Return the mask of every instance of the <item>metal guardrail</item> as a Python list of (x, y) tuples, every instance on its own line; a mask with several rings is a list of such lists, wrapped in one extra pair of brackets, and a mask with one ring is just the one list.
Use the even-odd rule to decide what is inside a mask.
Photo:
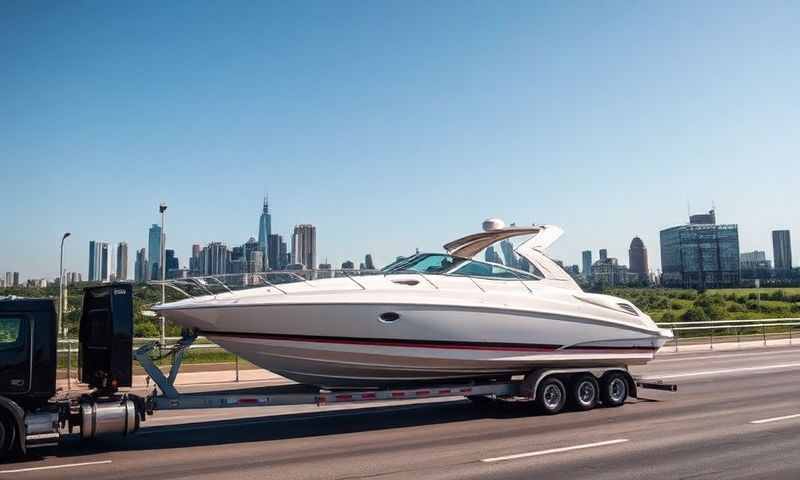
[[(718, 342), (722, 338), (736, 338), (737, 346), (741, 341), (742, 331), (746, 329), (760, 329), (760, 335), (764, 346), (767, 346), (767, 336), (773, 334), (788, 335), (788, 342), (791, 346), (793, 342), (793, 331), (795, 327), (800, 326), (800, 318), (784, 318), (780, 319), (759, 319), (729, 320), (682, 322), (657, 322), (658, 327), (670, 328), (674, 335), (674, 348), (676, 352), (679, 350), (680, 332), (684, 331), (689, 332), (708, 331), (709, 349), (714, 349), (715, 333), (721, 330), (726, 331), (734, 330), (733, 334), (715, 335)], [(785, 332), (767, 332), (767, 327), (786, 327)], [(685, 341), (691, 338), (705, 338), (701, 337), (685, 337)], [(759, 332), (754, 334), (745, 334), (745, 336), (759, 335)]]

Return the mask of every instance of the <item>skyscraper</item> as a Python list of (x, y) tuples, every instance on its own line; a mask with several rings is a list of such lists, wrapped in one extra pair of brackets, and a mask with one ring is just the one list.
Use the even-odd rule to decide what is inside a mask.
[(309, 269), (313, 269), (316, 264), (316, 229), (313, 225), (307, 224), (302, 224), (295, 226), (292, 238), (292, 247), (293, 263), (300, 264)]
[(13, 273), (11, 272), (6, 272), (5, 277), (5, 285), (6, 287), (10, 287), (13, 286)]
[(500, 246), (505, 262), (504, 264), (509, 267), (516, 268), (518, 267), (517, 262), (516, 255), (514, 251), (514, 247), (511, 241), (507, 239), (500, 242)]
[(269, 236), (272, 234), (271, 229), (271, 216), (269, 212), (268, 197), (265, 196), (259, 223), (259, 227), (258, 244), (259, 248), (263, 253), (264, 265), (264, 269), (273, 268), (270, 262), (269, 241)]
[(370, 270), (374, 270), (375, 268), (374, 262), (371, 254), (366, 254), (365, 257), (364, 266), (365, 264), (365, 269)]
[(179, 269), (179, 261), (175, 254), (174, 249), (165, 249), (165, 274), (167, 279), (175, 278)]
[(141, 283), (146, 282), (148, 278), (148, 269), (147, 262), (148, 262), (145, 248), (136, 251), (135, 268), (135, 283)]
[(203, 271), (204, 275), (216, 275), (229, 273), (231, 252), (225, 244), (220, 242), (210, 242), (203, 250), (201, 254), (202, 261), (204, 266)]
[(638, 275), (640, 280), (647, 280), (649, 277), (649, 272), (647, 250), (644, 245), (642, 240), (638, 237), (634, 237), (631, 242), (629, 249), (629, 271), (633, 274)]
[(19, 272), (13, 272), (13, 286), (18, 286), (20, 285), (19, 276)]
[(148, 273), (147, 280), (156, 280), (160, 277), (161, 271), (160, 265), (161, 243), (164, 240), (160, 226), (153, 223), (149, 230), (148, 241)]
[(128, 276), (127, 265), (128, 267), (128, 247), (126, 242), (120, 242), (117, 247), (116, 258), (116, 280), (119, 281), (127, 280)]
[(282, 236), (278, 234), (270, 234), (268, 238), (268, 246), (267, 250), (269, 255), (267, 262), (268, 268), (274, 270), (280, 270), (285, 268), (287, 263), (286, 260), (286, 244), (283, 240)]
[(203, 266), (201, 262), (201, 253), (202, 249), (201, 245), (197, 244), (192, 244), (192, 254), (190, 258), (189, 265), (190, 275), (194, 276), (198, 276), (202, 275), (203, 270)]
[[(740, 264), (738, 226), (734, 224), (722, 225), (714, 223), (692, 223), (664, 229), (660, 233), (662, 276), (663, 286), (671, 286), (702, 289), (737, 286), (740, 278)], [(710, 213), (701, 220), (708, 221), (715, 220)]]
[(592, 254), (591, 250), (587, 250), (582, 252), (582, 270), (584, 278), (587, 279), (591, 278), (592, 260)]
[(774, 266), (775, 270), (784, 273), (792, 270), (792, 258), (790, 234), (790, 230), (776, 230), (772, 232)]
[(346, 261), (344, 261), (341, 265), (341, 269), (344, 270), (350, 270), (354, 269), (354, 264), (352, 261), (348, 260)]
[(495, 250), (494, 246), (488, 246), (485, 251), (485, 261), (498, 264), (503, 264), (502, 260), (499, 254)]
[(607, 261), (608, 257), (607, 253), (607, 249), (600, 249), (599, 252), (599, 259), (602, 263), (603, 262)]
[(90, 282), (106, 282), (110, 280), (111, 270), (111, 254), (108, 242), (94, 241), (89, 241), (89, 266), (88, 277)]

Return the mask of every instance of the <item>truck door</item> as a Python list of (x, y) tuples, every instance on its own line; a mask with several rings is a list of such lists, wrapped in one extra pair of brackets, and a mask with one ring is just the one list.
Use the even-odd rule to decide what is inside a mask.
[(0, 394), (16, 394), (27, 393), (30, 389), (31, 376), (32, 342), (33, 335), (31, 317), (26, 313), (14, 313), (0, 312)]

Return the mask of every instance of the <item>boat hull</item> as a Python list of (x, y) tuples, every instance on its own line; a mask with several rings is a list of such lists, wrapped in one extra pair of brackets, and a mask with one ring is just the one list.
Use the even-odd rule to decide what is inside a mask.
[(371, 303), (309, 304), (222, 305), (164, 310), (165, 316), (181, 325), (194, 328), (214, 342), (260, 367), (301, 383), (330, 388), (372, 388), (467, 379), (501, 378), (545, 367), (605, 367), (647, 363), (668, 338), (647, 328), (567, 315), (474, 305), (469, 306)]

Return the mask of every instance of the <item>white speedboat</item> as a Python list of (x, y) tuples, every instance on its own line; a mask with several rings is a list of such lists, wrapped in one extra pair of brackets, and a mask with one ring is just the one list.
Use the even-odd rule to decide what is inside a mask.
[[(503, 379), (543, 367), (597, 368), (647, 363), (672, 335), (671, 331), (658, 328), (651, 318), (625, 299), (583, 292), (570, 276), (542, 252), (563, 232), (556, 226), (504, 227), (500, 221), (486, 221), (483, 231), (445, 244), (445, 253), (420, 253), (392, 264), (376, 275), (333, 277), (196, 297), (152, 307), (168, 319), (191, 329), (255, 364), (297, 382), (331, 388), (358, 387), (378, 388), (425, 382), (494, 378)], [(477, 255), (499, 241), (510, 266), (502, 264), (498, 254), (486, 255), (495, 262), (478, 260)], [(510, 238), (528, 237), (513, 249)]]

